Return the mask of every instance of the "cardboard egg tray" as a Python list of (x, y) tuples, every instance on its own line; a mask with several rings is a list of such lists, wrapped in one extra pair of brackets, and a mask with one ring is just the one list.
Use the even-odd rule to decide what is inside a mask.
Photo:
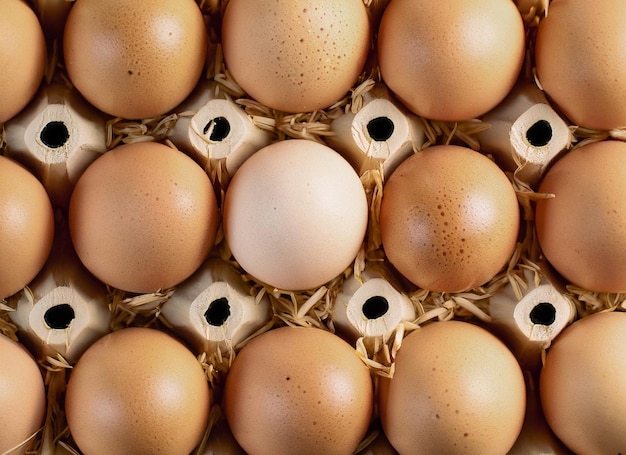
[[(522, 215), (520, 237), (515, 251), (508, 264), (486, 284), (470, 291), (461, 293), (443, 293), (417, 289), (387, 266), (381, 242), (378, 215), (385, 177), (381, 167), (361, 172), (361, 179), (367, 194), (370, 214), (367, 234), (362, 248), (354, 262), (344, 273), (318, 288), (296, 292), (274, 289), (259, 283), (238, 266), (224, 241), (221, 229), (210, 257), (226, 261), (233, 266), (251, 296), (258, 300), (267, 299), (271, 309), (271, 318), (230, 349), (219, 348), (197, 353), (216, 398), (205, 440), (195, 454), (237, 454), (243, 452), (229, 432), (220, 405), (220, 395), (229, 366), (237, 352), (251, 338), (273, 328), (288, 325), (320, 328), (331, 331), (337, 330), (333, 315), (333, 303), (353, 275), (361, 277), (367, 265), (374, 264), (385, 269), (394, 285), (407, 297), (415, 311), (415, 317), (398, 325), (393, 334), (375, 341), (359, 339), (352, 343), (375, 377), (393, 375), (393, 358), (406, 334), (431, 321), (456, 319), (475, 322), (501, 336), (503, 328), (494, 321), (493, 306), (500, 296), (510, 300), (520, 299), (535, 282), (549, 281), (575, 309), (574, 319), (606, 309), (620, 309), (624, 301), (621, 295), (595, 293), (572, 286), (557, 276), (541, 255), (533, 227), (534, 202), (542, 197), (515, 172), (506, 171), (517, 195)], [(227, 0), (197, 0), (206, 17), (211, 43), (205, 78), (189, 98), (200, 97), (208, 85), (236, 102), (250, 121), (272, 141), (302, 139), (333, 145), (332, 122), (345, 115), (358, 113), (364, 106), (364, 100), (383, 84), (373, 51), (369, 62), (351, 91), (334, 105), (322, 111), (288, 114), (267, 108), (246, 95), (229, 73), (221, 54), (220, 41), (220, 19)], [(38, 359), (45, 377), (48, 395), (48, 413), (44, 427), (34, 442), (32, 453), (79, 453), (68, 430), (63, 411), (64, 389), (74, 361), (54, 352), (55, 344)], [(108, 287), (105, 297), (103, 332), (134, 326), (154, 327), (181, 338), (181, 333), (165, 316), (163, 306), (177, 294), (177, 288), (160, 290), (150, 294), (132, 294)], [(161, 117), (139, 120), (116, 118), (96, 113), (103, 120), (101, 134), (108, 151), (119, 144), (143, 141), (157, 141), (176, 147), (177, 128), (195, 115), (197, 107), (189, 109), (190, 102)], [(481, 148), (481, 134), (491, 126), (486, 117), (460, 122), (442, 122), (414, 117), (424, 132), (423, 148), (439, 144), (459, 144), (492, 155)], [(525, 427), (522, 438), (510, 453), (532, 453), (533, 431), (543, 441), (550, 440), (552, 453), (570, 453), (552, 434), (538, 410)], [(520, 77), (533, 85), (532, 43), (543, 12), (542, 1), (530, 6), (519, 6), (527, 31), (527, 61)], [(396, 453), (383, 434), (377, 416), (373, 414), (370, 430), (359, 448), (359, 453), (370, 455)], [(29, 346), (22, 330), (10, 317), (25, 290), (0, 304), (0, 332)], [(44, 85), (54, 80), (70, 84), (65, 74), (59, 41), (49, 40), (49, 62)], [(223, 159), (210, 159), (205, 166), (221, 201), (231, 177)], [(606, 138), (607, 134), (568, 126), (568, 150), (582, 143)], [(374, 31), (388, 0), (365, 1), (372, 18)], [(529, 407), (538, 400), (529, 394)], [(63, 223), (64, 215), (60, 212), (59, 223)], [(33, 3), (42, 6), (45, 0)]]

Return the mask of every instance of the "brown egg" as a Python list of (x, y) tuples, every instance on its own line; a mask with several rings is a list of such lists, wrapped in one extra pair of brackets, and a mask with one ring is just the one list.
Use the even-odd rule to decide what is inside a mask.
[(30, 172), (13, 160), (0, 155), (0, 259), (0, 300), (13, 295), (29, 283), (43, 267), (52, 247), (54, 235), (54, 218), (53, 209), (44, 187)]
[(84, 265), (99, 279), (116, 288), (131, 292), (146, 293), (174, 286), (190, 276), (204, 261), (214, 244), (218, 222), (217, 201), (210, 179), (203, 169), (185, 154), (159, 143), (144, 142), (118, 146), (93, 162), (80, 177), (72, 194), (69, 209), (69, 221), (71, 237), (77, 253)]
[(468, 148), (450, 145), (431, 146), (406, 159), (390, 177), (384, 187), (380, 213), (380, 225), (383, 247), (388, 259), (406, 278), (419, 287), (433, 291), (450, 292), (466, 291), (483, 284), (495, 276), (509, 260), (514, 250), (518, 236), (520, 214), (515, 193), (506, 175), (487, 157)]
[(372, 414), (373, 388), (368, 369), (348, 344), (337, 336), (322, 329), (295, 327), (281, 327), (257, 336), (238, 353), (227, 376), (224, 392), (224, 410), (233, 435), (248, 454), (301, 454), (305, 453), (352, 454), (366, 434)]
[(626, 314), (618, 312), (605, 312), (584, 317), (567, 328), (555, 339), (548, 351), (541, 374), (540, 386), (541, 400), (546, 419), (557, 436), (574, 452), (581, 455), (626, 453), (626, 434), (623, 430), (626, 424), (626, 389), (623, 382), (626, 372)]
[(280, 141), (263, 148), (243, 163), (229, 184), (224, 201), (224, 234), (235, 258), (244, 269), (258, 280), (280, 289), (299, 290), (315, 288), (340, 275), (353, 261), (361, 248), (368, 222), (367, 200), (363, 186), (357, 174), (347, 161), (331, 148), (310, 140), (296, 139)]
[(33, 97), (40, 85), (43, 77), (46, 60), (46, 44), (43, 32), (37, 17), (31, 8), (23, 0), (3, 0), (0, 4), (0, 41), (2, 45), (0, 49), (0, 61), (2, 61), (2, 69), (0, 76), (0, 123), (7, 121), (23, 109)]
[(626, 73), (626, 29), (624, 25), (626, 18), (626, 3), (619, 0), (604, 0), (591, 2), (584, 0), (555, 0), (550, 3), (547, 17), (540, 22), (535, 48), (536, 68), (539, 81), (549, 97), (574, 124), (588, 128), (607, 130), (626, 126), (626, 79), (616, 76)]
[(462, 321), (432, 322), (405, 336), (395, 360), (395, 371), (392, 380), (381, 380), (380, 397), (380, 416), (384, 431), (392, 445), (402, 454), (462, 453), (466, 455), (506, 454), (513, 445), (522, 427), (526, 404), (524, 379), (521, 369), (514, 356), (498, 338), (480, 327)]
[(378, 34), (378, 54), (382, 76), (385, 82), (401, 101), (416, 114), (432, 119), (447, 121), (464, 120), (477, 117), (487, 112), (499, 104), (513, 87), (521, 70), (525, 53), (525, 35), (523, 21), (515, 3), (507, 0), (458, 0), (442, 2), (434, 2), (430, 0), (393, 0), (384, 11)]
[(626, 143), (619, 141), (602, 141), (574, 149), (558, 161), (548, 172), (539, 187), (539, 192), (554, 194), (555, 198), (538, 200), (536, 208), (536, 227), (540, 245), (547, 259), (562, 276), (577, 286), (599, 292), (626, 292), (626, 203)]
[[(46, 409), (46, 394), (42, 375), (37, 364), (24, 347), (7, 337), (0, 334), (0, 396), (0, 454), (8, 453), (18, 455), (24, 454), (32, 445), (33, 437), (40, 429), (44, 420)], [(13, 451), (14, 447), (19, 449)]]
[(237, 83), (254, 99), (272, 108), (289, 112), (307, 112), (328, 107), (346, 96), (363, 69), (370, 46), (370, 29), (367, 11), (362, 0), (327, 0), (312, 2), (305, 0), (296, 0), (288, 2), (272, 2), (253, 0), (230, 0), (224, 14), (222, 28), (222, 40), (225, 62)]
[(105, 454), (109, 455), (135, 453), (189, 454), (200, 442), (207, 427), (212, 398), (208, 383), (202, 367), (193, 354), (181, 343), (164, 332), (147, 328), (127, 328), (106, 335), (95, 343), (86, 351), (73, 368), (68, 382), (65, 403), (65, 410), (71, 435), (82, 452), (90, 455)]
[(122, 0), (80, 0), (71, 8), (64, 31), (63, 52), (68, 74), (72, 82), (87, 100), (102, 111), (115, 116), (134, 119), (158, 116), (174, 108), (190, 94), (201, 76), (207, 55), (208, 41), (206, 26), (201, 11), (194, 0), (155, 0), (148, 2), (138, 2)]

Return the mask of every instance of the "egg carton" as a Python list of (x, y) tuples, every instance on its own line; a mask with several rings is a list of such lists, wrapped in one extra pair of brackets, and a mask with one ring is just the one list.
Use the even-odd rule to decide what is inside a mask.
[[(131, 97), (117, 99), (100, 76), (80, 79), (62, 49), (64, 28), (74, 0), (31, 0), (29, 4), (41, 24), (48, 63), (37, 70), (43, 81), (28, 103), (4, 120), (1, 155), (23, 164), (41, 183), (50, 199), (55, 234), (47, 261), (25, 286), (0, 301), (0, 332), (25, 346), (40, 366), (47, 403), (43, 421), (17, 453), (81, 453), (69, 427), (64, 407), (68, 383), (83, 353), (105, 336), (129, 328), (151, 328), (179, 340), (194, 354), (213, 396), (204, 431), (192, 451), (197, 454), (245, 454), (227, 419), (224, 402), (229, 373), (240, 352), (270, 332), (289, 327), (320, 329), (347, 343), (372, 377), (372, 410), (352, 451), (369, 455), (399, 453), (398, 432), (383, 428), (389, 418), (380, 407), (381, 394), (389, 394), (389, 381), (403, 366), (395, 364), (404, 340), (439, 322), (469, 323), (500, 342), (519, 364), (523, 378), (517, 395), (526, 394), (516, 441), (510, 440), (509, 453), (572, 453), (548, 427), (538, 390), (541, 371), (555, 339), (572, 323), (600, 313), (624, 311), (624, 297), (619, 288), (587, 289), (560, 276), (544, 256), (536, 227), (536, 208), (553, 196), (540, 186), (546, 173), (564, 156), (581, 152), (585, 146), (624, 140), (623, 129), (610, 122), (583, 127), (572, 123), (576, 116), (547, 94), (558, 90), (535, 67), (548, 57), (537, 51), (537, 28), (559, 1), (516, 0), (524, 44), (515, 62), (503, 65), (516, 75), (492, 104), (469, 113), (459, 112), (478, 98), (473, 90), (449, 91), (430, 112), (416, 109), (427, 103), (402, 97), (402, 71), (384, 72), (385, 58), (393, 58), (392, 52), (377, 56), (388, 0), (350, 1), (352, 23), (359, 17), (371, 27), (363, 49), (338, 52), (340, 61), (318, 63), (313, 55), (297, 53), (307, 39), (326, 39), (329, 51), (337, 50), (332, 32), (351, 24), (336, 22), (336, 2), (328, 2), (327, 23), (315, 24), (315, 36), (291, 34), (295, 44), (285, 50), (278, 65), (300, 60), (295, 93), (284, 78), (273, 94), (280, 104), (255, 91), (266, 68), (247, 68), (251, 61), (268, 62), (276, 53), (235, 55), (237, 47), (223, 46), (222, 37), (236, 41), (283, 23), (254, 15), (248, 22), (225, 15), (229, 0), (196, 0), (207, 34), (206, 46), (198, 48), (204, 66), (169, 68), (185, 95), (166, 108), (116, 110)], [(206, 256), (186, 277), (159, 287), (133, 289), (97, 278), (84, 262), (71, 237), (71, 197), (81, 175), (102, 156), (122, 146), (139, 146), (157, 144), (191, 160), (202, 169), (215, 196), (215, 227)], [(518, 231), (484, 280), (451, 288), (421, 285), (406, 279), (384, 248), (383, 191), (401, 165), (424, 150), (456, 148), (477, 154), (499, 168), (519, 211)], [(274, 276), (301, 270), (305, 278), (322, 271), (323, 278), (293, 285), (266, 274), (265, 260), (271, 253), (253, 247), (275, 234), (282, 218), (322, 229), (331, 220), (292, 214), (276, 217), (258, 240), (238, 249), (227, 221), (228, 190), (241, 169), (260, 157), (259, 150), (303, 142), (322, 154), (332, 149), (344, 159), (355, 185), (363, 189), (360, 220), (346, 234), (357, 242), (333, 270), (326, 259), (338, 257), (347, 240), (325, 251), (313, 270), (315, 250), (326, 246), (295, 245), (288, 251), (290, 259), (304, 250), (301, 260), (278, 269)], [(134, 80), (151, 69), (129, 60), (124, 76)], [(448, 443), (466, 444), (475, 435), (450, 429)], [(162, 91), (163, 72), (135, 92)], [(349, 61), (357, 70), (340, 82), (337, 67)], [(311, 95), (300, 89), (313, 79), (336, 90), (317, 88)], [(305, 18), (319, 7), (305, 2), (292, 13)], [(155, 28), (138, 17), (131, 16), (137, 34)], [(251, 219), (259, 227), (277, 202)], [(102, 101), (83, 95), (94, 81)], [(275, 165), (271, 184), (282, 180), (287, 171)], [(456, 387), (442, 379), (437, 399)], [(488, 66), (483, 79), (498, 77), (495, 63)], [(459, 5), (477, 15), (478, 1)], [(410, 90), (417, 96), (429, 96), (428, 86)], [(252, 216), (254, 207), (242, 207), (240, 216)], [(457, 74), (449, 74), (449, 84), (458, 89)], [(319, 170), (310, 176), (312, 186), (319, 184)], [(246, 261), (254, 249), (258, 266)], [(395, 28), (391, 38), (406, 40)], [(613, 14), (597, 7), (600, 17)], [(335, 199), (345, 194), (336, 186)], [(333, 363), (332, 348), (326, 361)], [(315, 59), (312, 70), (304, 66)]]

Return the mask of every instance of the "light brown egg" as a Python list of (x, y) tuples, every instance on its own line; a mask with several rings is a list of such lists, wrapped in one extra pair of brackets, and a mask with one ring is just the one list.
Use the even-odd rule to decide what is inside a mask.
[(177, 106), (191, 93), (201, 76), (207, 55), (208, 41), (206, 25), (198, 5), (192, 0), (153, 0), (149, 2), (129, 2), (125, 0), (80, 0), (71, 9), (65, 26), (63, 48), (66, 69), (71, 81), (86, 99), (96, 107), (109, 114), (125, 118), (137, 119), (157, 116), (165, 113)]
[(210, 179), (203, 169), (185, 154), (159, 143), (144, 142), (119, 146), (107, 152), (92, 163), (80, 177), (72, 194), (69, 209), (69, 222), (72, 241), (80, 260), (99, 279), (116, 288), (131, 292), (147, 293), (174, 286), (190, 276), (204, 261), (214, 244), (218, 222), (217, 201)]
[(2, 64), (0, 76), (0, 123), (7, 121), (23, 109), (33, 97), (40, 85), (43, 77), (46, 60), (46, 44), (43, 31), (36, 15), (30, 7), (23, 0), (3, 0), (0, 4), (0, 57)]
[(50, 253), (54, 236), (54, 217), (52, 205), (42, 184), (26, 169), (11, 159), (0, 155), (0, 259), (0, 300), (13, 295), (29, 283), (42, 268)]
[(71, 435), (82, 452), (90, 455), (105, 454), (109, 455), (135, 453), (189, 454), (200, 442), (207, 427), (212, 398), (208, 383), (202, 367), (193, 354), (181, 343), (164, 332), (147, 328), (127, 328), (106, 335), (88, 349), (73, 368), (68, 382), (65, 403), (65, 410)]
[(280, 289), (299, 290), (315, 288), (338, 276), (350, 265), (357, 255), (364, 238), (368, 220), (367, 200), (363, 186), (357, 174), (346, 160), (327, 146), (309, 140), (295, 139), (276, 142), (258, 151), (240, 167), (229, 184), (224, 201), (224, 234), (232, 253), (243, 269), (260, 281)]
[(305, 0), (295, 0), (288, 2), (275, 2), (252, 0), (230, 0), (224, 14), (222, 28), (222, 43), (226, 65), (237, 83), (254, 99), (272, 108), (289, 112), (307, 112), (328, 107), (346, 96), (364, 67), (370, 47), (370, 29), (367, 11), (362, 0), (327, 0), (312, 2)]
[(351, 455), (367, 432), (372, 413), (373, 389), (369, 371), (351, 346), (332, 333), (321, 329), (297, 327), (281, 327), (257, 336), (238, 353), (227, 376), (224, 392), (224, 410), (232, 433), (244, 450), (251, 455), (266, 454), (294, 454), (315, 453)]
[[(46, 393), (42, 375), (36, 362), (23, 346), (5, 336), (0, 334), (0, 396), (0, 454), (8, 453), (18, 455), (22, 455), (31, 447), (34, 440), (33, 436), (40, 430), (44, 420), (46, 409)], [(14, 451), (9, 450), (18, 448)]]
[(385, 82), (401, 101), (416, 114), (432, 119), (447, 121), (464, 120), (477, 117), (487, 112), (499, 104), (513, 87), (521, 70), (525, 53), (525, 35), (523, 21), (515, 4), (509, 0), (459, 0), (440, 2), (425, 0), (393, 0), (384, 11), (378, 34), (378, 54), (382, 76)]
[(416, 330), (405, 337), (395, 360), (395, 371), (392, 379), (380, 381), (380, 415), (385, 434), (398, 452), (404, 454), (462, 453), (466, 455), (506, 454), (513, 445), (522, 427), (526, 402), (524, 378), (521, 369), (514, 356), (498, 338), (480, 327), (461, 321), (433, 322)]
[(547, 17), (540, 22), (535, 48), (536, 69), (539, 82), (549, 97), (574, 124), (588, 128), (607, 130), (626, 126), (626, 80), (618, 75), (626, 73), (626, 29), (623, 25), (626, 20), (626, 3), (619, 0), (604, 0), (591, 2), (584, 0), (555, 0), (550, 3)]
[(517, 241), (519, 229), (519, 207), (514, 190), (505, 174), (487, 157), (468, 148), (451, 145), (441, 145), (430, 147), (406, 159), (389, 178), (384, 187), (380, 213), (380, 225), (383, 247), (389, 262), (412, 283), (424, 289), (443, 292), (457, 292), (469, 290), (483, 284), (495, 276), (510, 259)]
[(626, 423), (626, 389), (624, 383), (626, 372), (626, 314), (619, 312), (605, 312), (584, 317), (567, 328), (556, 338), (549, 349), (541, 374), (540, 383), (541, 400), (545, 416), (553, 431), (575, 453), (581, 455), (626, 453), (626, 434), (623, 430)]
[(589, 144), (573, 150), (558, 161), (548, 172), (539, 187), (539, 192), (554, 194), (555, 198), (538, 200), (536, 208), (536, 226), (539, 243), (547, 259), (562, 276), (575, 285), (598, 292), (626, 292), (626, 184), (626, 143), (612, 140)]

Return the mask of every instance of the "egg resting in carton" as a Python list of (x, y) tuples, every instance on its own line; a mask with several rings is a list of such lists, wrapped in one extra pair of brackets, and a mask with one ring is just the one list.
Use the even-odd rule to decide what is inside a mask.
[[(333, 326), (329, 311), (335, 294), (344, 279), (340, 277), (315, 290), (296, 292), (268, 289), (252, 280), (253, 285), (252, 292), (265, 292), (269, 297), (276, 314), (282, 323), (286, 322), (304, 325), (311, 325), (329, 329)], [(481, 289), (462, 295), (447, 296), (415, 289), (409, 284), (405, 283), (407, 292), (418, 313), (416, 320), (423, 322), (428, 319), (425, 315), (435, 318), (475, 318), (484, 308), (484, 317), (490, 310), (480, 302), (486, 301), (485, 294), (497, 293), (503, 280), (518, 264), (514, 260), (505, 267), (505, 274), (496, 277), (484, 286), (485, 291)], [(261, 117), (266, 116), (262, 121), (265, 125), (273, 123), (276, 127), (277, 136), (282, 139), (286, 137), (305, 137), (323, 142), (325, 137), (330, 131), (329, 120), (342, 114), (342, 108), (333, 107), (314, 114), (293, 114), (287, 115), (266, 109), (259, 105), (247, 100), (239, 105), (246, 107), (246, 112), (253, 113), (256, 121)], [(445, 122), (425, 121), (425, 133), (430, 142), (463, 142), (472, 136), (463, 134), (463, 128), (476, 122), (450, 124), (449, 130)], [(584, 309), (581, 313), (607, 307), (619, 307), (619, 299), (613, 295), (585, 295), (580, 289), (574, 289), (574, 295), (582, 299)], [(346, 269), (346, 277), (361, 270), (364, 262), (382, 260), (380, 245), (376, 244), (376, 234), (370, 232), (368, 240), (373, 238), (374, 242), (365, 246), (355, 264), (355, 268)], [(376, 214), (376, 206), (381, 195), (380, 179), (376, 183), (377, 187), (367, 187), (371, 213)], [(534, 252), (537, 244), (528, 245), (527, 238), (534, 235), (524, 231), (522, 256), (526, 259), (535, 259)], [(146, 320), (142, 320), (142, 314), (137, 314), (135, 319), (129, 319), (128, 324), (146, 323), (160, 326), (151, 308), (150, 312), (145, 313)], [(379, 12), (386, 6), (386, 2), (370, 2), (372, 17), (379, 17), (374, 9), (379, 8)], [(220, 6), (205, 2), (204, 9), (218, 17)], [(143, 134), (125, 136), (125, 140), (141, 140), (149, 135)], [(223, 244), (219, 244), (216, 253), (228, 255), (228, 248)], [(150, 139), (165, 138), (167, 132), (162, 130)], [(370, 222), (370, 231), (376, 231), (375, 216)], [(229, 80), (228, 74), (218, 72), (222, 77), (217, 80)], [(120, 136), (124, 136), (129, 130), (119, 129)], [(376, 72), (361, 76), (373, 75), (376, 80)], [(353, 101), (349, 98), (343, 101), (348, 103)], [(587, 136), (587, 131), (578, 131)], [(219, 62), (215, 67), (221, 70)], [(471, 139), (469, 143), (476, 145)], [(521, 254), (518, 249), (515, 254)]]

